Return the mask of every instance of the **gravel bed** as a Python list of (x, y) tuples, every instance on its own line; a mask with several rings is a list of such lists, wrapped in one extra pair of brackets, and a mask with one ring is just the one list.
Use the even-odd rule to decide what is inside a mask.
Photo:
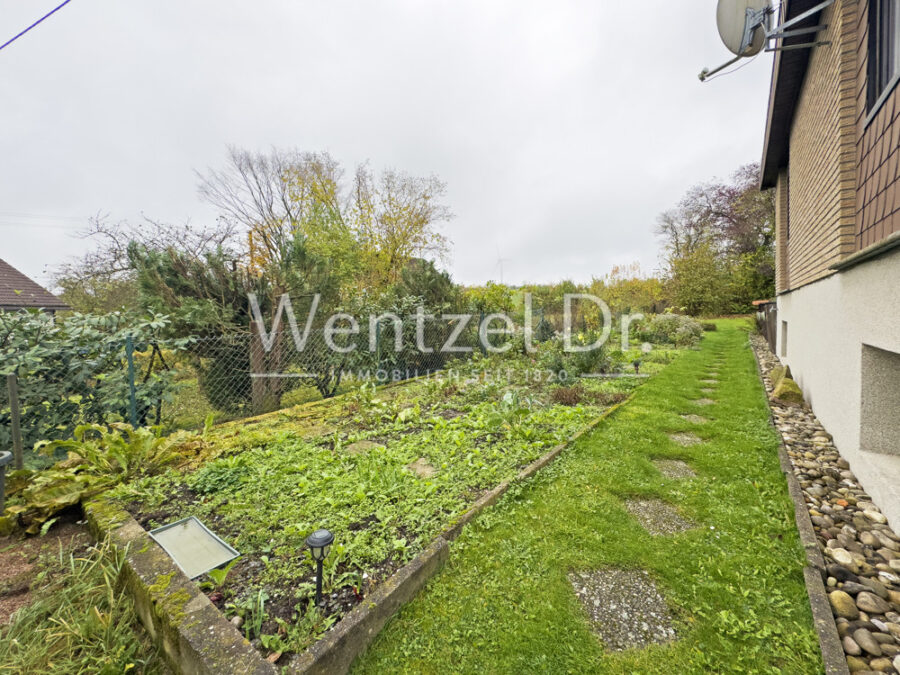
[[(834, 445), (830, 436), (807, 406), (785, 405), (770, 399), (770, 405), (796, 476), (800, 484), (826, 565), (825, 583), (835, 622), (851, 672), (900, 672), (900, 537), (891, 529), (882, 513), (862, 487)], [(763, 370), (766, 389), (771, 396), (772, 386), (768, 374), (778, 362), (761, 336), (751, 335), (751, 341)]]

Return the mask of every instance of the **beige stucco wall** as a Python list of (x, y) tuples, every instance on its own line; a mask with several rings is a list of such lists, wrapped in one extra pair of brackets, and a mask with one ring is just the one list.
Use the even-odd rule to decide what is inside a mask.
[(861, 381), (863, 344), (900, 354), (900, 249), (887, 254), (778, 297), (778, 354), (782, 353), (783, 340), (781, 321), (788, 323), (787, 351), (782, 361), (789, 365), (807, 400), (822, 423), (833, 436), (837, 447), (850, 464), (863, 486), (881, 507), (895, 528), (900, 528), (900, 456), (865, 452), (860, 449)]

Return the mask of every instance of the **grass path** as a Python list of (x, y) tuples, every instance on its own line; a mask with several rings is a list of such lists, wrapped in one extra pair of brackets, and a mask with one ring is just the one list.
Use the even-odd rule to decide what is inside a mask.
[[(822, 670), (802, 575), (803, 556), (793, 521), (792, 508), (778, 463), (776, 434), (768, 423), (768, 411), (742, 321), (722, 320), (718, 331), (706, 334), (700, 350), (686, 353), (636, 392), (634, 399), (564, 454), (534, 480), (509, 492), (498, 505), (469, 527), (453, 546), (450, 563), (386, 629), (354, 668), (355, 673), (409, 672), (414, 673), (653, 673), (732, 672), (814, 673)], [(608, 653), (591, 630), (566, 575), (608, 567), (647, 570), (655, 581), (673, 615), (678, 639), (671, 644)], [(672, 504), (698, 527), (673, 535), (652, 537), (624, 507), (625, 498), (659, 498)], [(694, 479), (666, 479), (650, 461), (659, 458), (683, 459), (698, 474)], [(693, 433), (704, 443), (683, 448), (667, 436), (674, 432)], [(695, 425), (680, 415), (699, 414), (709, 421)], [(691, 402), (705, 397), (716, 403), (703, 407)]]

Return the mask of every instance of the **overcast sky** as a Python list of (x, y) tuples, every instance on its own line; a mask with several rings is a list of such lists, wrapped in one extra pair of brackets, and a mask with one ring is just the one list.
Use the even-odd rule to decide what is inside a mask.
[[(658, 245), (653, 234), (655, 218), (695, 182), (726, 174), (761, 155), (771, 60), (766, 54), (732, 75), (701, 85), (696, 73), (730, 58), (715, 29), (715, 1), (671, 2), (436, 0), (202, 2), (198, 0), (74, 0), (0, 54), (0, 257), (45, 284), (54, 267), (89, 244), (75, 236), (92, 213), (105, 212), (115, 219), (138, 219), (142, 212), (157, 219), (203, 223), (216, 216), (198, 197), (194, 170), (223, 164), (227, 144), (262, 150), (275, 147), (329, 151), (349, 169), (365, 160), (419, 174), (436, 174), (448, 183), (448, 203), (457, 216), (443, 228), (454, 244), (450, 268), (456, 281), (470, 284), (499, 279), (501, 257), (505, 283), (587, 280), (636, 259), (649, 271), (657, 267)], [(0, 44), (57, 5), (62, 0), (0, 0)]]

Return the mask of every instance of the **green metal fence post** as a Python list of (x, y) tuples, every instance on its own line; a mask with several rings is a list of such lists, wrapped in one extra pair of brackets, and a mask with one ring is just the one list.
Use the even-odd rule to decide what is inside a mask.
[(137, 428), (136, 390), (135, 383), (134, 350), (133, 338), (130, 335), (126, 337), (126, 356), (128, 371), (129, 397), (129, 407), (130, 423), (133, 428)]
[(379, 318), (376, 322), (375, 328), (376, 330), (376, 376), (378, 371), (381, 367), (381, 322)]

